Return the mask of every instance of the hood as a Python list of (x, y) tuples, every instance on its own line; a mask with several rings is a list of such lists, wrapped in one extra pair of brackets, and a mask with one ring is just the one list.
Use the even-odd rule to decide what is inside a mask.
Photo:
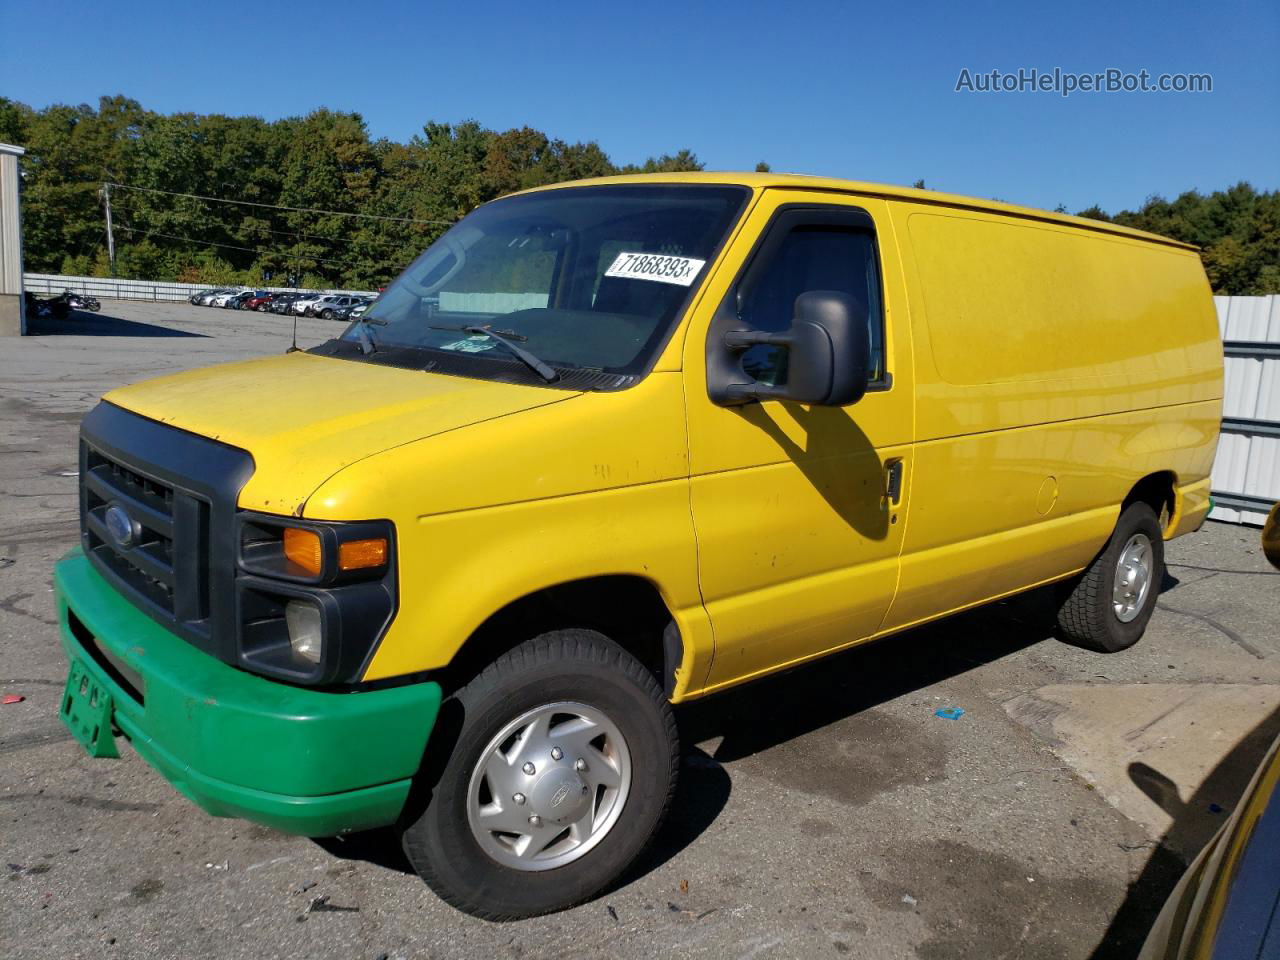
[(210, 367), (144, 382), (110, 392), (103, 399), (140, 415), (247, 450), (254, 458), (255, 470), (238, 499), (242, 508), (280, 514), (300, 514), (308, 497), (322, 482), (342, 468), (393, 447), (496, 418), (569, 399), (580, 394), (544, 388), (461, 378), (296, 352), (291, 354)]

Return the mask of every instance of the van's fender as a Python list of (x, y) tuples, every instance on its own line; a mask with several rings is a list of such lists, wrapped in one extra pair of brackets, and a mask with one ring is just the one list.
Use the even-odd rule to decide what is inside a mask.
[(712, 653), (711, 632), (698, 589), (697, 553), (689, 501), (683, 386), (679, 372), (654, 372), (634, 388), (610, 393), (594, 393), (488, 421), (385, 451), (345, 468), (316, 489), (303, 510), (307, 518), (338, 520), (385, 518), (396, 524), (400, 578), (398, 611), (375, 653), (363, 679), (376, 680), (446, 667), (474, 632), (494, 613), (534, 592), (572, 581), (607, 575), (638, 576), (654, 585), (681, 631), (683, 656), (672, 698), (676, 700), (703, 684)]

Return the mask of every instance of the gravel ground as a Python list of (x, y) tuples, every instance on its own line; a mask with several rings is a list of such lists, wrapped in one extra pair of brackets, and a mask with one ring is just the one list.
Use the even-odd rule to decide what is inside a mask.
[[(960, 616), (680, 710), (685, 749), (679, 802), (654, 851), (624, 883), (593, 902), (559, 915), (504, 925), (473, 920), (444, 906), (411, 874), (392, 837), (379, 833), (320, 843), (202, 814), (127, 749), (120, 761), (89, 760), (55, 716), (66, 664), (57, 642), (51, 591), (51, 563), (76, 542), (76, 432), (78, 420), (108, 387), (155, 374), (283, 350), (290, 340), (289, 320), (175, 304), (105, 303), (101, 316), (75, 318), (26, 339), (0, 341), (0, 692), (26, 697), (0, 708), (0, 868), (4, 873), (0, 951), (6, 957), (617, 957), (1129, 957), (1185, 863), (1230, 808), (1280, 724), (1280, 593), (1257, 547), (1257, 530), (1212, 523), (1169, 546), (1170, 575), (1145, 640), (1129, 652), (1103, 657), (1052, 640), (1043, 597), (1034, 595)], [(338, 324), (303, 320), (298, 341), (305, 347), (332, 335)], [(965, 709), (958, 721), (934, 716), (943, 705)]]

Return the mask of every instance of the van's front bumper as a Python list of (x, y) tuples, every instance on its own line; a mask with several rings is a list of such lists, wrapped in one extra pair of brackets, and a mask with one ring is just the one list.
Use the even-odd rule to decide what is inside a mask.
[(392, 824), (400, 815), (440, 706), (440, 686), (427, 682), (369, 692), (335, 693), (293, 687), (236, 669), (199, 651), (130, 604), (99, 575), (78, 548), (55, 565), (55, 584), (62, 642), (68, 657), (112, 695), (112, 721), (140, 755), (184, 794), (212, 815), (240, 817), (297, 835), (322, 836)]

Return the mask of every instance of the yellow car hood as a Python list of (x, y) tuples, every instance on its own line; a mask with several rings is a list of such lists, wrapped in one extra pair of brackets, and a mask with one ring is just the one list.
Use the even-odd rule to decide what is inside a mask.
[(247, 450), (255, 460), (255, 472), (240, 494), (241, 508), (300, 516), (308, 497), (324, 480), (350, 464), (393, 447), (477, 423), (564, 400), (579, 395), (565, 391), (461, 378), (296, 352), (291, 354), (210, 367), (144, 382), (109, 392), (103, 399), (140, 415)]

